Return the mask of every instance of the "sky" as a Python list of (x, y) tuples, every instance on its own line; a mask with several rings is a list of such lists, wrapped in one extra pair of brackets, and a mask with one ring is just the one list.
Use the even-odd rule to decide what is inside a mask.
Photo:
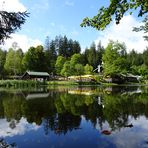
[(92, 17), (97, 14), (98, 11), (101, 6), (109, 6), (109, 0), (79, 0), (0, 0), (0, 10), (13, 11), (17, 12), (19, 11), (24, 12), (22, 11), (27, 11), (30, 13), (24, 25), (22, 25), (21, 30), (19, 30), (13, 34), (11, 39), (6, 40), (4, 45), (1, 45), (0, 47), (4, 49), (9, 49), (12, 45), (13, 42), (17, 42), (19, 47), (25, 52), (29, 49), (30, 46), (44, 45), (46, 37), (49, 36), (49, 40), (55, 39), (55, 36), (62, 35), (62, 36), (66, 35), (70, 39), (76, 40), (80, 43), (82, 51), (84, 51), (86, 47), (90, 47), (91, 43), (94, 42), (98, 44), (100, 40), (102, 44), (105, 48), (111, 38), (114, 41), (125, 42), (128, 52), (134, 49), (138, 52), (142, 52), (148, 46), (147, 42), (143, 38), (143, 32), (133, 32), (132, 29), (135, 26), (141, 26), (141, 20), (134, 15), (126, 14), (119, 25), (116, 25), (114, 21), (103, 31), (97, 31), (96, 29), (89, 27), (83, 27), (85, 28), (80, 27), (81, 21), (82, 23), (83, 18), (87, 17)]

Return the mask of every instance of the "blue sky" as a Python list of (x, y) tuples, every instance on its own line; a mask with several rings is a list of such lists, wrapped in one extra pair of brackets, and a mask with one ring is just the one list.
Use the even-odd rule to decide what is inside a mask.
[[(132, 29), (132, 25), (139, 25), (140, 21), (135, 17), (127, 15), (123, 19), (123, 23), (117, 26), (113, 21), (111, 24), (105, 31), (101, 32), (98, 31), (93, 28), (88, 27), (84, 28), (80, 27), (80, 24), (85, 16), (91, 17), (95, 15), (101, 6), (106, 6), (109, 4), (109, 0), (10, 0), (5, 0), (5, 3), (3, 7), (9, 11), (22, 11), (26, 10), (30, 13), (29, 17), (26, 22), (22, 27), (22, 29), (17, 32), (13, 35), (11, 40), (6, 41), (5, 47), (9, 48), (14, 41), (18, 42), (18, 44), (25, 52), (29, 46), (35, 46), (39, 44), (44, 44), (46, 36), (49, 36), (50, 39), (54, 39), (58, 35), (66, 36), (75, 40), (79, 41), (79, 42), (83, 51), (88, 45), (88, 48), (93, 41), (97, 44), (101, 40), (103, 45), (106, 46), (109, 39), (118, 40), (121, 42), (126, 42), (128, 50), (135, 49), (140, 52), (145, 48), (147, 43), (143, 41), (142, 35), (144, 34), (140, 33), (136, 34), (131, 31)], [(138, 40), (138, 46), (135, 46), (135, 44)], [(0, 2), (4, 1), (4, 0), (0, 0)], [(142, 43), (142, 49), (140, 46)]]
[[(26, 0), (22, 0), (22, 2), (30, 13), (30, 19), (29, 17), (21, 32), (25, 33), (34, 38), (39, 37), (37, 38), (44, 42), (45, 38), (47, 35), (51, 38), (53, 38), (57, 35), (65, 35), (69, 37), (70, 38), (75, 39), (79, 41), (84, 45), (88, 45), (95, 39), (97, 35), (97, 31), (95, 29), (89, 28), (84, 28), (80, 27), (80, 24), (85, 16), (93, 16), (97, 11), (99, 7), (99, 3), (97, 3), (97, 1), (85, 0), (36, 0), (28, 2)], [(101, 2), (100, 5), (102, 5)], [(85, 36), (85, 41), (84, 39)]]

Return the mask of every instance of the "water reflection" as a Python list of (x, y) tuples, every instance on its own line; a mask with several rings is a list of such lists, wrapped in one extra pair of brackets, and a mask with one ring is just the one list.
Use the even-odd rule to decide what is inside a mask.
[[(77, 146), (94, 147), (147, 147), (148, 145), (148, 109), (148, 87), (127, 86), (117, 87), (116, 86), (107, 88), (99, 87), (93, 87), (67, 88), (57, 88), (51, 89), (25, 90), (8, 91), (4, 90), (0, 91), (0, 137), (8, 138), (11, 141), (8, 137), (14, 137), (16, 141), (20, 138), (20, 135), (28, 136), (33, 135), (41, 140), (45, 147), (47, 147), (47, 141), (42, 137), (43, 133), (52, 139), (53, 143), (51, 142), (54, 147), (71, 147)], [(72, 141), (63, 141), (60, 146), (56, 141), (61, 141), (63, 137)], [(26, 146), (22, 140), (19, 144)], [(30, 140), (28, 140), (29, 145), (32, 144)], [(39, 133), (34, 135), (35, 132)], [(37, 147), (40, 147), (38, 143)], [(99, 144), (98, 140), (101, 141)]]
[[(6, 136), (12, 137), (16, 135), (21, 135), (26, 134), (24, 133), (31, 131), (35, 131), (39, 129), (37, 128), (41, 128), (39, 126), (34, 123), (33, 124), (29, 124), (26, 120), (26, 119), (22, 117), (19, 121), (14, 120), (14, 119), (10, 121), (8, 121), (5, 119), (0, 119), (0, 137), (4, 137), (2, 138), (8, 137)], [(13, 127), (12, 125), (13, 123)]]
[(7, 143), (3, 138), (1, 139), (0, 140), (0, 148), (8, 148), (6, 147), (12, 148), (16, 148), (17, 144), (16, 146), (16, 143), (10, 143), (12, 144)]

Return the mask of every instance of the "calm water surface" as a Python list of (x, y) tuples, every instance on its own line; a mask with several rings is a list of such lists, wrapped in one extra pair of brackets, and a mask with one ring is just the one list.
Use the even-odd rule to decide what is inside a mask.
[(98, 148), (148, 148), (148, 87), (146, 86), (140, 87), (134, 86), (119, 87), (110, 87), (106, 88), (100, 87), (87, 87), (65, 88), (64, 87), (58, 88), (44, 88), (25, 90), (18, 89), (16, 90), (0, 88), (0, 148), (2, 148), (2, 144), (12, 144), (11, 147), (26, 148)]

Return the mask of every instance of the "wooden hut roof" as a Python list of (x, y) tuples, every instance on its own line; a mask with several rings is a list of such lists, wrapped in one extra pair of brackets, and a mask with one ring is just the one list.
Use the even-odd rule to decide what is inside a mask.
[(36, 72), (30, 71), (26, 71), (21, 78), (24, 79), (25, 76), (28, 75), (31, 77), (40, 78), (44, 78), (47, 77), (45, 78), (49, 77), (49, 74), (46, 72)]
[(25, 73), (27, 73), (32, 76), (48, 76), (50, 75), (46, 72), (36, 72), (28, 71)]

